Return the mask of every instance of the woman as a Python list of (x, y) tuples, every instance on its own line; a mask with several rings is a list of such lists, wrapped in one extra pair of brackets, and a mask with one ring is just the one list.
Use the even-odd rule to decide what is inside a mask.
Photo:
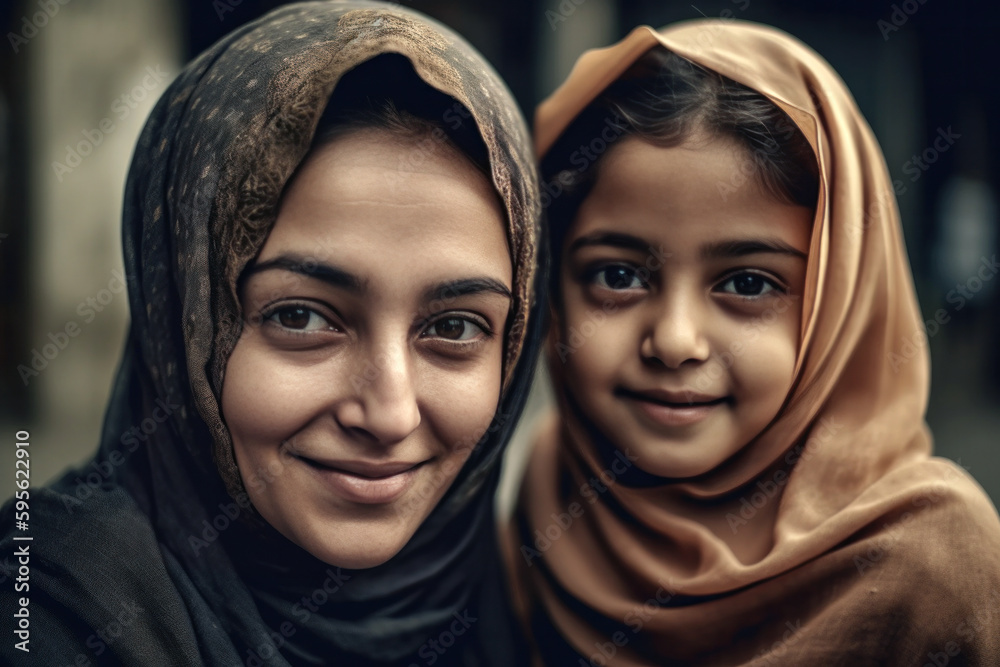
[[(526, 395), (539, 337), (534, 298), (537, 192), (525, 126), (507, 90), (480, 56), (449, 30), (413, 12), (381, 3), (321, 3), (287, 5), (229, 35), (189, 65), (157, 104), (140, 137), (126, 187), (123, 236), (133, 323), (94, 462), (31, 494), (30, 591), (30, 654), (4, 643), (4, 654), (20, 664), (485, 664), (517, 664), (493, 533), (492, 500), (501, 454)], [(4, 589), (4, 613), (21, 603)], [(5, 536), (6, 554), (21, 543)], [(12, 526), (12, 503), (3, 511)]]
[(770, 27), (740, 22), (696, 21), (656, 31), (640, 26), (619, 44), (583, 55), (567, 81), (538, 108), (535, 141), (552, 202), (553, 322), (548, 355), (560, 408), (540, 434), (523, 485), (507, 555), (537, 659), (548, 665), (897, 665), (994, 664), (1000, 656), (1000, 521), (989, 499), (967, 474), (949, 461), (931, 457), (931, 436), (923, 420), (929, 380), (926, 353), (901, 357), (899, 347), (923, 334), (892, 189), (881, 151), (844, 84), (826, 62), (794, 38)]

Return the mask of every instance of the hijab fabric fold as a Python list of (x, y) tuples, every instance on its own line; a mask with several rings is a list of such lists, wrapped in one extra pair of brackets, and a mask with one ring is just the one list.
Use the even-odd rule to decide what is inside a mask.
[[(1000, 660), (1000, 526), (995, 508), (970, 476), (952, 462), (931, 456), (932, 439), (924, 419), (930, 379), (926, 345), (905, 346), (925, 339), (888, 170), (876, 140), (843, 82), (825, 61), (799, 41), (776, 29), (740, 21), (698, 20), (656, 30), (642, 25), (616, 45), (583, 54), (565, 83), (537, 108), (535, 127), (535, 152), (542, 157), (574, 120), (606, 88), (652, 47), (661, 46), (765, 95), (792, 118), (815, 152), (819, 170), (819, 194), (808, 259), (799, 350), (791, 392), (773, 423), (730, 459), (701, 476), (646, 485), (608, 484), (606, 492), (586, 495), (580, 491), (608, 465), (597, 451), (601, 439), (574, 405), (553, 350), (559, 331), (550, 332), (549, 359), (559, 410), (539, 433), (505, 545), (521, 613), (532, 634), (536, 659), (550, 665), (921, 665), (942, 655), (953, 664), (993, 664)], [(764, 531), (773, 543), (764, 556), (743, 563), (725, 542), (693, 517), (667, 510), (666, 495), (680, 495), (703, 508), (740, 499), (728, 522), (739, 531)]]
[[(232, 32), (186, 66), (155, 106), (138, 141), (126, 186), (123, 226), (124, 253), (132, 322), (94, 462), (33, 493), (36, 560), (32, 602), (39, 626), (35, 658), (51, 664), (72, 664), (77, 649), (98, 664), (318, 665), (517, 664), (520, 660), (499, 561), (492, 505), (502, 453), (527, 394), (540, 341), (539, 288), (545, 272), (536, 270), (539, 206), (536, 174), (526, 125), (509, 91), (485, 60), (453, 31), (415, 12), (386, 3), (356, 1), (292, 3)], [(237, 278), (260, 250), (275, 219), (281, 192), (310, 147), (315, 128), (342, 75), (359, 65), (387, 53), (405, 57), (422, 83), (455, 99), (469, 114), (486, 147), (492, 180), (506, 215), (514, 294), (506, 331), (502, 389), (496, 415), (444, 497), (398, 555), (376, 568), (349, 571), (322, 563), (272, 529), (251, 509), (219, 403), (226, 365), (245, 320), (236, 291)], [(97, 649), (93, 635), (117, 622), (124, 629)], [(79, 481), (98, 468), (105, 473), (81, 500)]]

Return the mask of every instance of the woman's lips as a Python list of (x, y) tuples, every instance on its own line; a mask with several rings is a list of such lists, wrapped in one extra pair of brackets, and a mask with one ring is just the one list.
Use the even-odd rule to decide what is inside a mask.
[(622, 388), (617, 393), (635, 404), (643, 414), (656, 424), (671, 427), (688, 426), (702, 421), (724, 404), (732, 402), (729, 396), (713, 397), (699, 394), (695, 395), (678, 392), (669, 392), (660, 390), (646, 391), (634, 391)]
[(417, 471), (427, 461), (416, 463), (403, 463), (373, 464), (362, 462), (345, 462), (327, 463), (301, 456), (296, 456), (301, 460), (331, 489), (346, 500), (363, 504), (388, 504), (400, 498), (412, 485), (415, 480)]

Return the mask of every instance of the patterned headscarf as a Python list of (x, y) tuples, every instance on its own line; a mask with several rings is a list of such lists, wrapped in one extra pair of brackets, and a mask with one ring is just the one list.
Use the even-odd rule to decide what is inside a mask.
[[(126, 187), (123, 224), (124, 252), (132, 321), (127, 347), (111, 398), (96, 462), (123, 461), (89, 499), (67, 504), (75, 489), (74, 473), (34, 497), (33, 517), (50, 535), (36, 542), (40, 556), (31, 585), (57, 604), (82, 637), (115, 621), (124, 607), (139, 609), (129, 626), (108, 648), (123, 664), (425, 664), (422, 651), (448, 633), (455, 647), (444, 654), (432, 652), (437, 664), (509, 664), (517, 650), (507, 609), (492, 511), (501, 455), (527, 394), (540, 339), (537, 256), (539, 205), (535, 167), (526, 125), (509, 91), (484, 59), (453, 31), (413, 11), (379, 2), (311, 2), (284, 6), (226, 36), (187, 66), (155, 106), (138, 142)], [(467, 109), (487, 150), (492, 183), (504, 209), (513, 274), (513, 302), (505, 333), (503, 388), (494, 420), (443, 498), (400, 553), (381, 566), (351, 572), (326, 565), (284, 538), (257, 516), (246, 498), (219, 402), (227, 362), (245, 324), (237, 293), (237, 278), (260, 250), (273, 224), (282, 190), (310, 147), (317, 124), (342, 75), (383, 53), (405, 57), (422, 83), (453, 98)], [(75, 656), (55, 653), (65, 635), (53, 630), (44, 654), (68, 665)], [(304, 614), (301, 600), (321, 598), (323, 605)], [(41, 626), (51, 617), (44, 607), (37, 607)]]

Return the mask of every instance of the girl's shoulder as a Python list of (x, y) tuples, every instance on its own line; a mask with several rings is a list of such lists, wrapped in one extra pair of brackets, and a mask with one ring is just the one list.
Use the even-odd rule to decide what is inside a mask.
[(886, 664), (912, 664), (906, 660), (927, 661), (930, 656), (940, 656), (941, 664), (991, 664), (1000, 658), (1000, 518), (990, 498), (965, 470), (947, 459), (935, 458), (911, 464), (911, 470), (900, 471), (921, 480), (893, 513), (884, 515), (859, 541), (848, 564), (850, 587), (860, 593), (848, 597), (857, 603), (856, 618), (897, 619), (893, 631), (884, 633), (882, 647), (894, 656)]
[[(962, 467), (947, 459), (933, 457), (910, 465), (898, 471), (898, 477), (907, 476), (914, 481), (899, 480), (899, 494), (885, 492), (884, 497), (895, 506), (866, 529), (860, 539), (869, 549), (853, 558), (859, 575), (891, 568), (892, 576), (905, 577), (922, 585), (911, 588), (914, 595), (924, 595), (920, 591), (939, 590), (934, 596), (949, 591), (990, 588), (1000, 597), (1000, 516), (988, 495)], [(885, 571), (878, 576), (890, 576)]]

